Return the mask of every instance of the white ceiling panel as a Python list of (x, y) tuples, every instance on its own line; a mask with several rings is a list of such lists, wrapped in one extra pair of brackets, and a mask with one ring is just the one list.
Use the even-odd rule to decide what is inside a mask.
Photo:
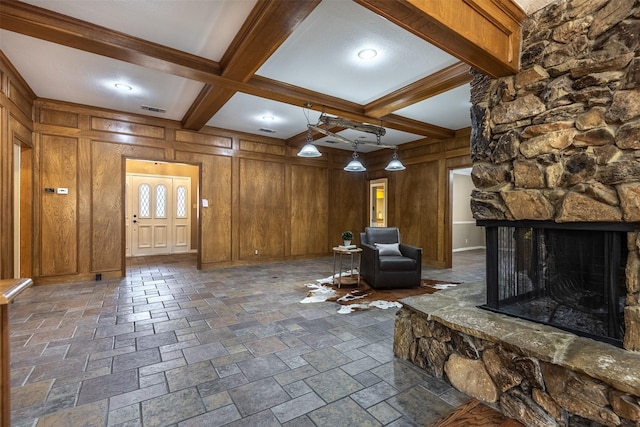
[(426, 122), (449, 129), (456, 130), (471, 126), (470, 113), (471, 102), (470, 101), (470, 85), (466, 84), (423, 101), (395, 111), (394, 114), (412, 119)]
[[(180, 121), (202, 88), (203, 84), (142, 67), (6, 31), (0, 29), (0, 48), (18, 70), (38, 97), (64, 101), (133, 113), (150, 115)], [(142, 105), (165, 109), (167, 113), (156, 113), (143, 110)], [(117, 82), (132, 86), (132, 90), (119, 90), (114, 86)]]
[(257, 0), (131, 0), (124, 1), (102, 0), (26, 0), (25, 2), (149, 41), (213, 60), (219, 61), (254, 6)]
[[(318, 120), (320, 113), (302, 108), (241, 93), (236, 93), (218, 112), (213, 118), (208, 121), (207, 125), (226, 129), (286, 139), (307, 130), (307, 115), (311, 124), (315, 124)], [(274, 133), (260, 131), (261, 127), (275, 131)], [(271, 116), (272, 120), (264, 119)]]
[[(396, 25), (353, 2), (340, 0), (325, 0), (303, 21), (295, 31), (258, 71), (259, 75), (361, 104), (365, 104), (385, 95), (390, 92), (457, 62), (455, 58), (429, 44), (421, 39), (401, 29)], [(360, 60), (357, 55), (361, 50), (374, 48), (378, 53), (377, 57), (367, 60)]]

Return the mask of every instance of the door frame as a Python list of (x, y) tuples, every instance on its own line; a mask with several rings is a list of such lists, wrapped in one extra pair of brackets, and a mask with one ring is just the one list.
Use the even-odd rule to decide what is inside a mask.
[(196, 270), (202, 270), (202, 233), (201, 212), (200, 195), (202, 184), (202, 162), (194, 162), (159, 159), (123, 155), (121, 158), (121, 201), (122, 199), (120, 216), (121, 220), (121, 254), (122, 276), (126, 277), (127, 268), (126, 245), (126, 187), (127, 165), (127, 160), (142, 161), (193, 166), (198, 168), (196, 194), (191, 194), (191, 204), (196, 204), (196, 229), (197, 227), (196, 237), (197, 241), (196, 246)]
[(12, 147), (12, 173), (13, 233), (13, 278), (32, 277), (33, 273), (33, 161), (33, 147), (14, 135)]
[(382, 187), (384, 189), (385, 201), (384, 205), (383, 220), (383, 226), (388, 226), (388, 207), (389, 203), (388, 184), (388, 178), (379, 178), (381, 179), (369, 180), (368, 193), (369, 205), (367, 219), (367, 226), (371, 227), (373, 223), (372, 219), (372, 213), (375, 209), (373, 193), (374, 189)]

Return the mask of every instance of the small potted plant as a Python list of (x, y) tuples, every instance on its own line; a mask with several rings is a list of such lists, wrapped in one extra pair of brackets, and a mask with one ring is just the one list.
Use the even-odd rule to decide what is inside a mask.
[(343, 240), (344, 246), (348, 246), (351, 245), (351, 241), (353, 238), (353, 233), (350, 231), (343, 231), (341, 235), (341, 236)]

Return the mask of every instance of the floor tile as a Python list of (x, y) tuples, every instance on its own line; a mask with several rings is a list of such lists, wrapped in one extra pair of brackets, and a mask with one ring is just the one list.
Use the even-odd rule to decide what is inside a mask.
[(78, 398), (79, 405), (111, 397), (120, 394), (129, 392), (138, 388), (138, 376), (136, 370), (129, 370), (86, 380), (82, 384)]
[(192, 418), (205, 413), (206, 409), (203, 402), (195, 388), (189, 388), (168, 394), (148, 400), (142, 402), (142, 419), (145, 427), (156, 427), (165, 426)]
[[(467, 401), (468, 397), (407, 362), (394, 358), (392, 347), (396, 309), (373, 309), (340, 316), (336, 303), (299, 304), (309, 290), (303, 285), (327, 276), (332, 270), (332, 257), (201, 270), (196, 270), (195, 253), (165, 257), (139, 257), (127, 259), (127, 277), (120, 279), (34, 286), (19, 296), (10, 309), (12, 410), (12, 427), (60, 426), (73, 427), (99, 426), (103, 427), (272, 426), (298, 427), (351, 425), (358, 426), (422, 426), (446, 411)], [(484, 280), (484, 252), (454, 254), (454, 269), (437, 269), (423, 265), (423, 277), (460, 282)]]
[(394, 396), (387, 401), (393, 408), (404, 415), (409, 415), (418, 425), (425, 426), (435, 422), (446, 415), (452, 410), (452, 406), (443, 401), (422, 387), (416, 386)]
[(284, 389), (272, 378), (266, 378), (243, 385), (229, 390), (229, 394), (238, 408), (240, 413), (244, 416), (253, 414), (280, 404), (289, 400), (290, 398)]
[(272, 376), (288, 370), (288, 366), (274, 354), (269, 354), (269, 355), (258, 357), (240, 362), (237, 364), (240, 369), (249, 380), (250, 381)]
[(334, 402), (316, 410), (308, 414), (309, 418), (319, 427), (347, 426), (370, 427), (380, 426), (383, 425), (370, 414), (348, 397), (341, 400)]
[(271, 408), (271, 410), (281, 423), (289, 421), (325, 405), (325, 402), (315, 393), (311, 392), (292, 399)]
[(166, 372), (167, 381), (169, 386), (169, 390), (173, 392), (178, 390), (195, 386), (219, 378), (214, 368), (208, 360), (173, 369)]
[(321, 373), (305, 380), (308, 385), (327, 402), (333, 402), (360, 390), (364, 387), (357, 381), (340, 369), (337, 368), (332, 370)]

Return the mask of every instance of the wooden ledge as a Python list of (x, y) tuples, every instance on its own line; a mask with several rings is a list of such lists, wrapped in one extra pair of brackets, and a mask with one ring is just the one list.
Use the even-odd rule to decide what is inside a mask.
[(28, 278), (18, 278), (16, 279), (6, 279), (0, 280), (0, 305), (8, 304), (12, 302), (14, 298), (27, 288), (33, 284), (32, 279)]

